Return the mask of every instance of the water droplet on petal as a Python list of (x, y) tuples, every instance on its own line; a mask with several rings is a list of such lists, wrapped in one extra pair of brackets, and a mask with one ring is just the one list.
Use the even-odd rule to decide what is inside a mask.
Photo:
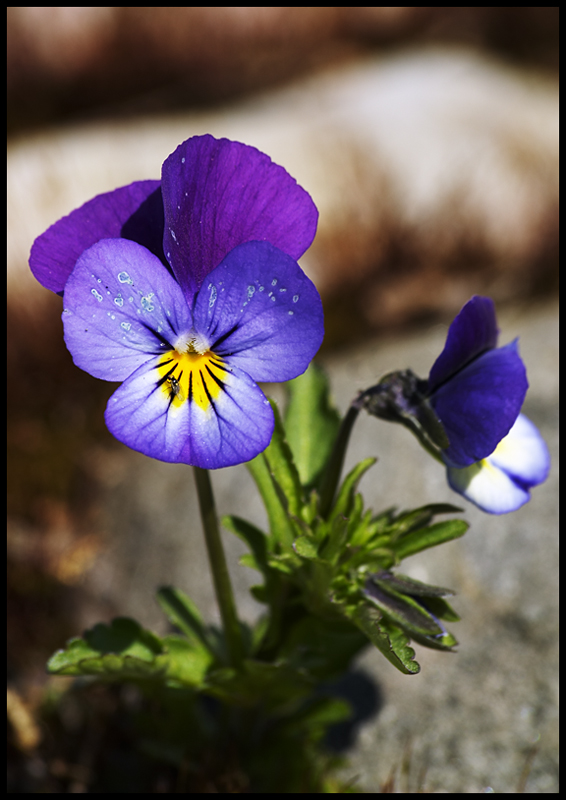
[(293, 296), (293, 301), (294, 303), (298, 302), (299, 298), (299, 296), (298, 294)]
[(251, 285), (247, 287), (247, 297), (248, 301), (251, 299), (255, 292), (255, 287), (252, 285)]
[(91, 289), (91, 294), (98, 300), (96, 301), (102, 302), (103, 298), (101, 294), (95, 289), (93, 289), (95, 288)]
[(217, 290), (216, 288), (213, 284), (210, 289), (209, 305), (209, 309), (213, 307), (216, 301), (217, 297)]
[(259, 287), (259, 291), (262, 292), (263, 292), (265, 287), (260, 285)]
[(117, 278), (120, 283), (124, 283), (132, 285), (133, 281), (127, 272), (123, 271), (118, 274)]
[(131, 323), (125, 321), (120, 323), (121, 328), (127, 331), (130, 331), (131, 327)]
[(114, 300), (115, 305), (122, 308), (124, 301), (121, 295), (119, 293), (118, 295)]
[(289, 310), (288, 313), (290, 315), (294, 315), (294, 312), (291, 310)]
[(155, 294), (150, 292), (147, 296), (141, 296), (141, 304), (144, 311), (149, 312), (154, 311), (154, 306), (151, 302), (151, 300), (154, 295)]
[(276, 280), (278, 279), (274, 278), (271, 283), (272, 286), (276, 286), (278, 281)]

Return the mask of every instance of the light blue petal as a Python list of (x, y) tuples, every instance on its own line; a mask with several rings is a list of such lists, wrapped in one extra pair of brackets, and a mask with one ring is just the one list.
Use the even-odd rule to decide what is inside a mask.
[(292, 258), (281, 250), (266, 242), (249, 242), (235, 247), (208, 276), (196, 299), (194, 310), (195, 327), (201, 335), (205, 336), (214, 352), (244, 370), (256, 381), (284, 381), (302, 374), (320, 347), (324, 334), (322, 302), (314, 285)]
[(178, 407), (170, 401), (159, 380), (157, 368), (162, 356), (156, 356), (143, 365), (114, 392), (108, 403), (105, 415), (107, 427), (116, 438), (131, 448), (153, 458), (169, 462), (178, 462), (189, 432), (188, 402)]
[(550, 466), (550, 457), (545, 443), (537, 428), (528, 418), (521, 414), (507, 435), (498, 445), (494, 452), (485, 459), (462, 469), (447, 466), (447, 476), (450, 487), (488, 513), (501, 514), (516, 510), (530, 499), (529, 489), (547, 479)]
[(550, 467), (550, 458), (547, 446), (535, 425), (521, 413), (507, 436), (503, 439), (489, 458), (490, 462), (527, 486), (535, 486), (546, 480)]
[(78, 366), (98, 378), (115, 381), (124, 380), (153, 355), (166, 350), (177, 339), (177, 335), (192, 328), (192, 315), (178, 284), (159, 259), (143, 246), (127, 239), (104, 239), (93, 245), (81, 255), (65, 286), (63, 319), (66, 344)]
[(450, 487), (487, 513), (501, 514), (517, 510), (530, 499), (529, 491), (520, 486), (505, 472), (492, 464), (488, 458), (462, 469), (447, 466), (447, 477)]
[(200, 467), (212, 469), (234, 465), (251, 460), (268, 446), (274, 429), (274, 416), (269, 402), (259, 387), (251, 380), (247, 374), (236, 367), (231, 367), (223, 378), (224, 388), (214, 400), (211, 408), (206, 411), (193, 402), (190, 406), (190, 439), (187, 441), (180, 460)]
[(236, 368), (228, 368), (222, 379), (223, 387), (207, 408), (203, 408), (188, 396), (181, 402), (173, 402), (160, 375), (161, 357), (155, 357), (140, 368), (118, 388), (109, 401), (105, 416), (107, 426), (116, 438), (131, 448), (156, 459), (214, 469), (229, 466), (250, 460), (264, 450), (270, 441), (274, 425), (273, 414), (269, 403), (257, 385), (244, 373)]

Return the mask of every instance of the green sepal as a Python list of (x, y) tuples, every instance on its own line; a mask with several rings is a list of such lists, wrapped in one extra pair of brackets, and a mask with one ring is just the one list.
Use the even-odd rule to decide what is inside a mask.
[(430, 526), (413, 531), (403, 536), (396, 541), (392, 542), (390, 546), (400, 560), (426, 549), (460, 537), (467, 531), (469, 524), (462, 520), (455, 519), (447, 521), (436, 523)]
[(375, 605), (383, 615), (393, 623), (403, 628), (414, 640), (434, 649), (450, 650), (457, 643), (455, 637), (446, 630), (430, 612), (426, 606), (412, 597), (393, 590), (390, 585), (386, 586), (386, 581), (379, 581), (372, 577), (373, 586), (366, 591), (367, 600)]
[(289, 392), (289, 399), (284, 418), (287, 440), (292, 451), (301, 483), (305, 486), (313, 486), (321, 475), (330, 455), (340, 426), (341, 419), (339, 413), (330, 403), (329, 381), (324, 371), (312, 362), (304, 374), (291, 381), (287, 382), (286, 386)]
[(372, 575), (372, 581), (380, 586), (387, 592), (391, 590), (396, 593), (420, 597), (433, 598), (454, 595), (454, 591), (446, 588), (427, 584), (402, 574), (396, 573), (384, 572), (381, 574)]

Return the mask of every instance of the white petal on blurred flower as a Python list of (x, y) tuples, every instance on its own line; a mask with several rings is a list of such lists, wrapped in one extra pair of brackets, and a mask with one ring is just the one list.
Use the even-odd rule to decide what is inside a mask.
[(523, 505), (530, 499), (529, 488), (538, 484), (546, 479), (551, 463), (546, 445), (535, 425), (523, 415), (520, 415), (507, 436), (500, 442), (496, 449), (489, 457), (462, 470), (447, 466), (447, 476), (450, 487), (488, 513), (499, 514), (511, 512)]
[(499, 444), (489, 459), (492, 464), (531, 487), (546, 480), (550, 466), (550, 459), (547, 447), (536, 426), (524, 415), (520, 414), (509, 433)]

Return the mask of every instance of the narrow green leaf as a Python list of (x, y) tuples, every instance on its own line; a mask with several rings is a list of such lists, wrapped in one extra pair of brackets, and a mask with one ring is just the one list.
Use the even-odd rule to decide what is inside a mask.
[(250, 523), (236, 516), (223, 516), (222, 523), (225, 528), (236, 535), (248, 545), (260, 570), (267, 572), (267, 537), (261, 530)]
[(344, 550), (348, 535), (348, 520), (341, 516), (333, 518), (330, 532), (327, 540), (321, 548), (320, 553), (321, 558), (331, 562), (335, 563)]
[(443, 513), (454, 513), (461, 512), (463, 509), (447, 504), (430, 504), (402, 513), (397, 516), (392, 524), (392, 535), (394, 539), (399, 538), (414, 530), (422, 528), (428, 525), (435, 515)]
[(285, 429), (277, 406), (274, 401), (270, 401), (275, 419), (275, 429), (270, 443), (264, 453), (272, 474), (283, 493), (286, 499), (288, 511), (293, 515), (298, 516), (303, 504), (303, 494), (298, 472), (293, 459), (293, 455), (285, 437)]
[(290, 551), (295, 537), (294, 530), (286, 508), (278, 491), (267, 460), (265, 454), (261, 453), (254, 459), (245, 464), (255, 481), (265, 506), (268, 517), (270, 529), (272, 550), (279, 546), (285, 553)]
[(305, 486), (314, 484), (321, 473), (329, 457), (340, 426), (340, 415), (330, 401), (329, 381), (324, 371), (312, 362), (304, 374), (286, 384), (290, 395), (285, 415), (285, 427), (288, 443), (293, 453), (301, 483)]
[(216, 648), (203, 621), (199, 610), (192, 600), (180, 590), (173, 587), (160, 587), (157, 593), (157, 600), (170, 622), (182, 631), (192, 643), (196, 638), (213, 656), (218, 657)]
[(373, 575), (372, 580), (388, 593), (391, 590), (395, 593), (427, 598), (448, 596), (456, 594), (452, 590), (442, 587), (427, 584), (399, 573), (393, 573), (385, 571), (380, 574)]
[(367, 458), (356, 465), (345, 478), (339, 490), (336, 500), (328, 518), (331, 521), (341, 515), (346, 518), (348, 518), (352, 510), (354, 499), (354, 494), (358, 484), (363, 475), (377, 460), (376, 458)]
[(450, 520), (443, 522), (437, 523), (425, 528), (414, 531), (404, 536), (400, 539), (392, 543), (391, 547), (399, 558), (402, 559), (426, 549), (462, 536), (468, 528), (469, 524), (462, 520)]

